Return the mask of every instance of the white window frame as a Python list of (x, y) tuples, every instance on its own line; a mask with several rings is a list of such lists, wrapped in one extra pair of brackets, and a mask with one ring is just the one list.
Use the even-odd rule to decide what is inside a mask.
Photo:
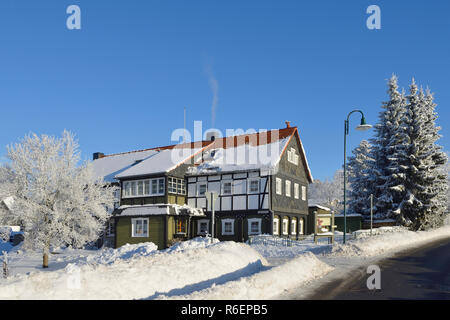
[(299, 221), (298, 229), (298, 233), (302, 235), (304, 234), (304, 218), (300, 218)]
[(277, 177), (276, 180), (276, 194), (281, 195), (282, 195), (282, 179)]
[[(197, 197), (206, 197), (206, 193), (208, 190), (208, 183), (206, 182), (198, 182), (197, 185)], [(201, 195), (200, 192), (200, 186), (201, 186), (204, 185), (205, 187), (205, 194)]]
[[(284, 235), (288, 235), (289, 233), (289, 219), (287, 218), (283, 218), (282, 221), (282, 234)], [(285, 227), (286, 225), (286, 230), (285, 231)], [(286, 221), (286, 224), (285, 223)]]
[[(233, 219), (222, 219), (222, 235), (234, 235), (234, 225), (235, 220)], [(231, 223), (231, 231), (225, 231), (225, 226), (227, 223)]]
[[(233, 194), (233, 181), (231, 180), (222, 180), (221, 183), (221, 195), (226, 195), (224, 196), (231, 195)], [(224, 190), (224, 184), (226, 183), (230, 183), (230, 193), (225, 193)]]
[[(136, 238), (145, 238), (149, 237), (149, 218), (132, 218), (131, 221), (131, 237)], [(138, 235), (134, 232), (136, 232), (135, 227), (136, 223), (138, 220), (141, 221), (146, 221), (147, 227), (147, 233), (143, 235)]]
[(272, 225), (273, 230), (271, 231), (273, 231), (273, 235), (279, 235), (279, 218), (277, 217), (273, 219), (273, 227)]
[(298, 183), (294, 183), (294, 197), (295, 199), (299, 199), (299, 185)]
[(291, 222), (291, 235), (296, 235), (297, 231), (297, 221), (296, 219), (292, 219)]
[(290, 150), (288, 150), (288, 162), (289, 162), (293, 164), (298, 165), (298, 161), (299, 157), (296, 153), (296, 149), (294, 148), (290, 148)]
[(206, 234), (209, 234), (209, 220), (207, 219), (200, 219), (202, 220), (198, 220), (197, 225), (197, 235), (201, 235), (205, 234), (205, 232), (201, 232), (201, 224), (203, 223), (207, 223), (207, 227)]
[(286, 189), (285, 191), (286, 197), (291, 197), (291, 182), (290, 180), (286, 180), (285, 183), (285, 189)]
[[(146, 179), (132, 180), (128, 180), (123, 182), (122, 187), (122, 198), (137, 198), (151, 196), (158, 196), (165, 195), (165, 178), (158, 178)], [(152, 184), (154, 180), (156, 180), (157, 186), (157, 192), (155, 193), (152, 192)], [(140, 182), (142, 185), (143, 193), (138, 195), (139, 186)], [(148, 193), (145, 192), (145, 187), (147, 181), (149, 185)], [(130, 185), (130, 194), (127, 193), (127, 186)], [(135, 194), (133, 195), (132, 185), (135, 189)], [(161, 186), (162, 184), (162, 192), (159, 191)]]
[(302, 190), (302, 200), (304, 201), (308, 200), (306, 199), (307, 197), (306, 186), (301, 186)]
[[(261, 218), (252, 218), (247, 220), (248, 222), (248, 235), (259, 235), (261, 234), (261, 230), (262, 220)], [(251, 228), (252, 222), (258, 222), (258, 232), (252, 232)]]
[[(259, 194), (260, 190), (260, 179), (258, 178), (249, 178), (247, 182), (247, 193), (250, 194)], [(251, 183), (256, 181), (258, 185), (257, 186), (257, 190), (255, 191), (251, 191)]]

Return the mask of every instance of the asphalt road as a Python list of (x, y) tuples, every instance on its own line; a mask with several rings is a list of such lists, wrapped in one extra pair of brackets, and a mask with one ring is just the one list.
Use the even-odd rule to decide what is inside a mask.
[(349, 277), (343, 280), (337, 280), (325, 285), (318, 289), (314, 295), (307, 298), (310, 299), (331, 299), (346, 300), (350, 299), (361, 300), (378, 300), (417, 299), (450, 300), (450, 237), (445, 240), (441, 240), (416, 249), (405, 251), (391, 258), (374, 263), (380, 267), (381, 271), (381, 289), (368, 290), (366, 283), (371, 274), (367, 274), (367, 268), (365, 267), (357, 270)]

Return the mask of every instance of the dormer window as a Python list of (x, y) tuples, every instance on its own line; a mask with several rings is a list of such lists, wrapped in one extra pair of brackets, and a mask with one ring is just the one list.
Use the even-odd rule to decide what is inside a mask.
[(289, 162), (294, 164), (297, 165), (298, 165), (298, 162), (299, 156), (300, 155), (296, 154), (296, 149), (294, 148), (289, 148), (291, 149), (287, 151), (288, 159)]

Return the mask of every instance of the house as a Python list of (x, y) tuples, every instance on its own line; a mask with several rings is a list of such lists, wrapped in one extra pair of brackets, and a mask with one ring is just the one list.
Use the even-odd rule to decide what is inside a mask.
[(186, 206), (185, 171), (194, 161), (195, 157), (201, 156), (202, 152), (212, 141), (168, 146), (105, 156), (93, 161), (97, 173), (109, 179), (120, 187), (119, 196), (119, 205), (113, 212), (108, 233), (114, 240), (114, 247), (119, 247), (127, 243), (154, 242), (161, 249), (166, 248), (177, 239), (183, 240), (191, 237), (192, 229), (192, 217), (203, 216), (203, 211)]
[(220, 196), (215, 203), (215, 235), (221, 240), (246, 241), (250, 236), (260, 234), (271, 234), (289, 238), (297, 239), (305, 234), (308, 210), (307, 187), (313, 180), (309, 169), (305, 153), (296, 127), (291, 127), (287, 121), (287, 127), (282, 129), (217, 139), (203, 152), (202, 161), (193, 165), (187, 172), (187, 206), (205, 209), (206, 217), (196, 219), (197, 223), (194, 227), (196, 234), (211, 233), (211, 205), (206, 203), (205, 191), (213, 191)]
[(173, 242), (211, 233), (211, 205), (206, 202), (206, 191), (216, 191), (219, 197), (215, 205), (215, 235), (221, 240), (246, 241), (249, 236), (260, 234), (272, 234), (297, 239), (305, 234), (307, 225), (308, 205), (307, 192), (308, 184), (313, 182), (297, 127), (293, 127), (287, 122), (286, 128), (220, 138), (210, 134), (208, 140), (110, 155), (102, 155), (93, 161), (96, 174), (120, 187), (119, 195), (120, 201), (113, 213), (109, 233), (114, 239), (114, 246), (118, 247), (127, 243), (154, 242), (161, 249), (170, 246)]

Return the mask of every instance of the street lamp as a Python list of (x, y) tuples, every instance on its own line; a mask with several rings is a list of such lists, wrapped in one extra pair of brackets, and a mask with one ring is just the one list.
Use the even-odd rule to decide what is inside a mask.
[(361, 120), (360, 125), (355, 128), (356, 130), (361, 131), (365, 131), (373, 127), (372, 126), (372, 125), (366, 123), (366, 121), (363, 112), (359, 110), (352, 110), (348, 115), (346, 121), (345, 119), (344, 140), (344, 225), (343, 242), (345, 245), (346, 239), (346, 138), (349, 133), (349, 118), (351, 114), (357, 112), (361, 113)]

